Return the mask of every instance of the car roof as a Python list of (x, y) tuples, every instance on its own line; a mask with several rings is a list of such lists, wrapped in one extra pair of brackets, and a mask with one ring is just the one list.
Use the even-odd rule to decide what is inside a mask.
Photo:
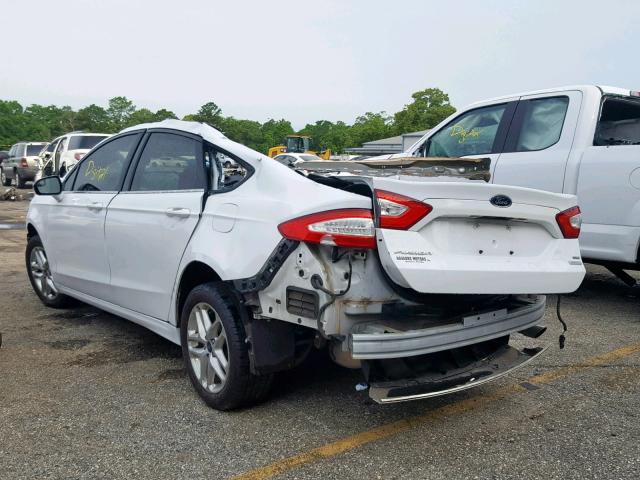
[(169, 119), (158, 122), (146, 123), (123, 129), (120, 133), (145, 129), (162, 128), (178, 130), (197, 135), (212, 142), (227, 138), (223, 133), (207, 124), (198, 122), (170, 119)]
[(605, 94), (624, 95), (631, 95), (632, 90), (623, 88), (609, 86), (595, 85), (568, 85), (552, 88), (542, 89), (522, 92), (485, 99), (471, 103), (470, 106), (478, 104), (492, 103), (496, 101), (505, 100), (515, 97), (567, 91), (579, 91), (598, 90)]

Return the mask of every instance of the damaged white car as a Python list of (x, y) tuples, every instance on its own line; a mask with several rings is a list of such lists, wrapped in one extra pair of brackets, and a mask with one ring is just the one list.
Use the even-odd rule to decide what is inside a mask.
[(64, 180), (51, 176), (38, 181), (28, 215), (26, 265), (31, 283), (44, 305), (62, 307), (75, 298), (138, 323), (181, 346), (190, 379), (199, 394), (209, 406), (224, 410), (254, 403), (267, 395), (273, 374), (297, 366), (312, 348), (328, 348), (334, 361), (348, 368), (361, 368), (371, 397), (380, 403), (423, 398), (478, 385), (532, 360), (543, 348), (516, 349), (508, 344), (510, 336), (517, 333), (538, 338), (544, 331), (545, 294), (575, 291), (585, 274), (579, 251), (580, 214), (573, 196), (486, 183), (490, 160), (415, 159), (374, 162), (306, 162), (301, 173), (230, 140), (217, 130), (199, 123), (169, 120), (130, 128), (95, 147)]

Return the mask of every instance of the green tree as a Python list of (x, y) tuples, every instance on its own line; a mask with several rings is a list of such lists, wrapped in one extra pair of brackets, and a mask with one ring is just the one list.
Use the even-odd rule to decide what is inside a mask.
[(94, 104), (88, 106), (78, 110), (76, 117), (76, 125), (79, 130), (98, 133), (111, 133), (115, 130), (111, 130), (110, 120), (106, 110), (104, 108)]
[(111, 131), (119, 131), (127, 125), (129, 118), (136, 110), (134, 104), (124, 96), (119, 96), (110, 99), (108, 103), (107, 114)]
[(126, 124), (127, 127), (141, 124), (146, 123), (151, 123), (156, 121), (156, 115), (150, 110), (146, 108), (141, 108), (131, 113), (127, 119)]
[(163, 109), (158, 110), (155, 114), (155, 121), (161, 121), (167, 119), (176, 119), (178, 118), (175, 114), (174, 112), (168, 110), (163, 108)]
[(222, 116), (222, 110), (215, 102), (211, 101), (201, 106), (197, 113), (188, 115), (183, 118), (185, 120), (196, 121), (206, 123), (215, 128), (221, 130), (224, 120)]
[(355, 122), (351, 128), (351, 142), (357, 145), (370, 141), (388, 137), (393, 135), (392, 118), (384, 112), (374, 113), (368, 112), (363, 115), (357, 117)]
[(428, 88), (424, 90), (416, 92), (412, 95), (413, 102), (407, 105), (399, 112), (394, 115), (394, 127), (395, 133), (399, 134), (428, 129), (432, 128), (457, 110), (449, 103), (449, 96), (441, 90), (437, 88)]

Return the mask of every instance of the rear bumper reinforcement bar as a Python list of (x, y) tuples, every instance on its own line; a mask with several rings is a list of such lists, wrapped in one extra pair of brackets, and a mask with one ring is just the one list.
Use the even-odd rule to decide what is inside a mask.
[(499, 378), (525, 365), (543, 353), (546, 348), (524, 349), (520, 351), (510, 346), (506, 345), (489, 356), (472, 364), (464, 369), (429, 375), (412, 379), (375, 383), (370, 384), (369, 395), (375, 401), (380, 404), (408, 401), (428, 398), (456, 392), (475, 387)]

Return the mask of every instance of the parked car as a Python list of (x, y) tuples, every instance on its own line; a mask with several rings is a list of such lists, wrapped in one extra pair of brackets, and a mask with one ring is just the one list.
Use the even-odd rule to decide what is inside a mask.
[(285, 153), (273, 157), (273, 159), (286, 166), (294, 166), (298, 165), (303, 162), (312, 161), (321, 161), (322, 159), (316, 155), (303, 153)]
[(1, 163), (0, 170), (0, 181), (3, 186), (11, 186), (14, 180), (18, 188), (24, 188), (27, 181), (33, 181), (40, 174), (42, 166), (38, 154), (45, 144), (44, 142), (20, 142), (11, 147), (8, 158)]
[(96, 145), (111, 135), (106, 134), (78, 132), (72, 132), (55, 139), (47, 145), (41, 154), (45, 167), (44, 168), (47, 175), (57, 174), (63, 176), (87, 153)]
[(580, 238), (581, 253), (585, 261), (604, 265), (631, 285), (636, 282), (623, 269), (640, 270), (640, 92), (606, 86), (570, 86), (510, 95), (475, 103), (458, 111), (431, 130), (406, 152), (390, 156), (394, 158), (418, 156), (463, 157), (488, 157), (492, 159), (491, 171), (493, 183), (519, 186), (577, 195), (584, 221)]
[[(334, 360), (345, 367), (363, 369), (371, 397), (382, 403), (428, 397), (479, 385), (527, 362), (541, 353), (542, 347), (520, 350), (508, 345), (510, 335), (520, 333), (535, 338), (544, 332), (545, 293), (574, 292), (585, 274), (579, 252), (580, 213), (574, 196), (469, 180), (487, 173), (488, 161), (462, 160), (446, 172), (445, 183), (419, 176), (422, 166), (321, 161), (323, 170), (353, 168), (352, 175), (301, 174), (230, 139), (206, 124), (169, 120), (128, 128), (94, 148), (65, 179), (46, 177), (37, 182), (27, 218), (26, 268), (33, 288), (44, 305), (61, 308), (74, 298), (131, 320), (180, 345), (192, 385), (208, 405), (224, 410), (256, 402), (266, 396), (273, 374), (296, 366), (313, 347), (327, 346)], [(230, 176), (223, 167), (230, 159), (235, 166)], [(180, 162), (157, 162), (172, 157)]]
[(2, 150), (4, 151), (0, 151), (0, 166), (2, 165), (3, 161), (7, 159), (9, 157), (9, 153), (10, 152)]

